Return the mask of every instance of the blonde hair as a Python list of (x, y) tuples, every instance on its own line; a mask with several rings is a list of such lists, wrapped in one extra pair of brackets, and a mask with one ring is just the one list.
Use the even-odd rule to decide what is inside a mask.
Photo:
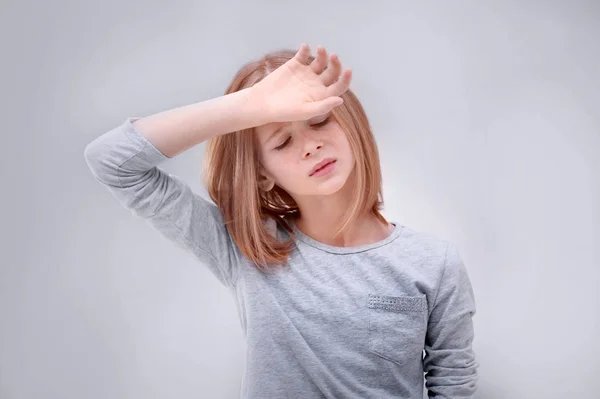
[[(263, 271), (269, 270), (269, 264), (280, 265), (286, 262), (294, 246), (293, 230), (285, 217), (298, 218), (301, 211), (294, 200), (287, 192), (277, 185), (267, 192), (259, 188), (258, 180), (260, 171), (259, 144), (254, 127), (217, 136), (207, 141), (204, 168), (204, 181), (209, 195), (219, 208), (228, 231), (242, 253)], [(353, 171), (352, 201), (345, 215), (336, 235), (342, 232), (359, 217), (372, 213), (383, 223), (388, 224), (380, 212), (383, 208), (383, 193), (379, 154), (375, 140), (364, 109), (354, 93), (349, 89), (341, 96), (345, 103), (332, 109), (331, 117), (335, 119), (347, 135), (356, 162)], [(269, 53), (241, 67), (224, 93), (229, 94), (253, 86), (293, 57), (298, 51), (284, 49)], [(290, 233), (291, 237), (283, 243), (270, 233), (265, 222), (271, 218)], [(316, 58), (311, 55), (308, 64)]]

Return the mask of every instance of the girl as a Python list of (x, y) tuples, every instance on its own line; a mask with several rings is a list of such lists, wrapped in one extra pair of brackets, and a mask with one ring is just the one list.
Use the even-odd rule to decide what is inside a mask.
[[(133, 117), (87, 144), (84, 157), (92, 173), (127, 209), (150, 222), (160, 233), (197, 257), (233, 295), (247, 343), (246, 363), (242, 379), (241, 398), (422, 398), (424, 384), (430, 396), (441, 398), (473, 397), (476, 387), (478, 365), (472, 347), (475, 304), (472, 286), (457, 248), (453, 244), (387, 220), (379, 213), (383, 205), (378, 150), (363, 108), (350, 88), (351, 70), (343, 70), (339, 59), (319, 45), (315, 58), (304, 42), (297, 51), (281, 50), (242, 66), (223, 96), (144, 117)], [(196, 194), (178, 177), (165, 173), (157, 165), (206, 140), (207, 145), (205, 185), (214, 204)]]

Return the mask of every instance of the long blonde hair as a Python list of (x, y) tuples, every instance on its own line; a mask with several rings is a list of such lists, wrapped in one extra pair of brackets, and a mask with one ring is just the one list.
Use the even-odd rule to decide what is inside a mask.
[[(204, 183), (211, 198), (219, 208), (229, 233), (243, 254), (262, 270), (268, 270), (269, 264), (280, 265), (286, 262), (294, 246), (293, 230), (285, 217), (296, 218), (300, 217), (300, 210), (294, 199), (277, 184), (268, 193), (259, 188), (258, 179), (260, 171), (259, 144), (254, 127), (222, 135), (216, 136), (207, 141), (204, 168)], [(383, 223), (388, 224), (380, 212), (383, 208), (383, 196), (379, 152), (366, 113), (353, 91), (349, 89), (341, 96), (345, 103), (334, 108), (331, 117), (335, 119), (347, 135), (356, 162), (353, 171), (352, 201), (336, 234), (342, 233), (357, 218), (372, 213)], [(284, 49), (269, 53), (240, 67), (224, 94), (229, 94), (253, 86), (293, 57), (298, 51)], [(283, 243), (270, 233), (265, 222), (271, 218), (290, 233), (291, 237)], [(311, 55), (308, 64), (316, 58)]]

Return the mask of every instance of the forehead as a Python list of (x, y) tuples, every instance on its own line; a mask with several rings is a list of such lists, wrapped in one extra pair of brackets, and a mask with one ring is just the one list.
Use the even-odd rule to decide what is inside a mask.
[(262, 136), (266, 136), (274, 132), (277, 128), (282, 127), (288, 125), (292, 125), (288, 122), (289, 123), (278, 123), (272, 122), (274, 123), (269, 123), (261, 125), (256, 126), (255, 129), (256, 133), (262, 137)]

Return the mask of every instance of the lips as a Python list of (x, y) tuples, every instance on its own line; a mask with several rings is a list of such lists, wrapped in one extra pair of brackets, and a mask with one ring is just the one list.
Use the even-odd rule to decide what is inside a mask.
[(323, 167), (331, 163), (336, 161), (336, 159), (332, 158), (327, 158), (323, 160), (315, 165), (312, 169), (309, 175), (310, 176), (311, 176), (317, 171)]

